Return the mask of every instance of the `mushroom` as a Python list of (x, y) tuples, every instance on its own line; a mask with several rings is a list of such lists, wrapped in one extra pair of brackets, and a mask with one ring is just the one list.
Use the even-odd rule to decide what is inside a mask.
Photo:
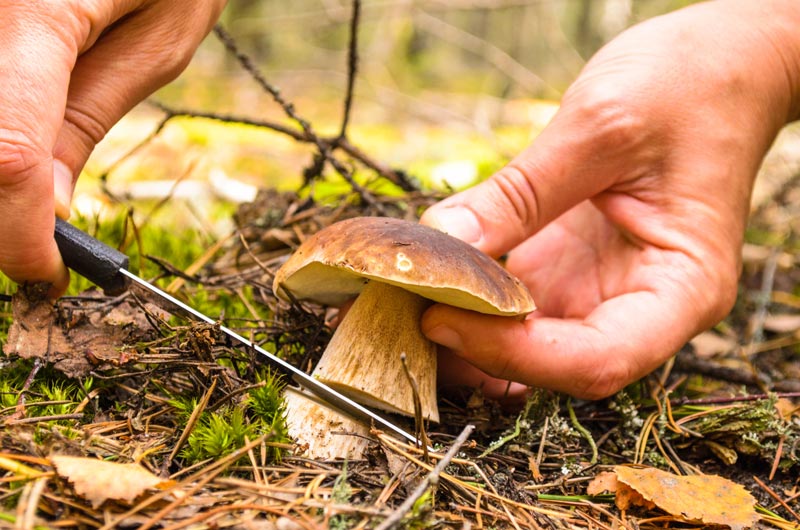
[[(420, 320), (425, 309), (434, 301), (487, 314), (513, 316), (525, 315), (535, 309), (533, 299), (525, 286), (491, 258), (470, 245), (441, 231), (412, 222), (382, 217), (360, 217), (337, 222), (308, 238), (276, 273), (272, 289), (282, 299), (308, 300), (327, 305), (340, 305), (357, 297), (338, 327), (311, 375), (365, 406), (410, 416), (415, 416), (414, 393), (408, 375), (414, 379), (424, 421), (439, 422), (436, 394), (436, 346), (421, 333)], [(293, 423), (290, 410), (289, 425)]]

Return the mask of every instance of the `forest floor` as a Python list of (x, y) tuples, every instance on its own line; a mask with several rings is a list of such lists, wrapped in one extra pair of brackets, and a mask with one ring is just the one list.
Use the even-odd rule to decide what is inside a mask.
[[(797, 287), (796, 190), (790, 178), (765, 178), (775, 186), (755, 208), (749, 228), (739, 300), (726, 321), (693, 341), (657, 372), (605, 401), (583, 402), (545, 391), (535, 390), (522, 410), (505, 410), (469, 388), (440, 397), (442, 423), (426, 427), (437, 452), (431, 454), (377, 432), (366, 458), (353, 461), (314, 461), (289, 439), (281, 422), (281, 378), (252, 353), (226, 341), (213, 326), (188, 322), (164, 311), (139, 292), (107, 296), (83, 284), (54, 306), (38, 299), (34, 289), (21, 290), (3, 303), (7, 332), (0, 381), (0, 457), (2, 510), (0, 526), (28, 528), (695, 528), (717, 523), (733, 527), (800, 528), (800, 362), (800, 292)], [(102, 239), (117, 239), (127, 219), (131, 255), (143, 246), (159, 257), (139, 270), (169, 291), (303, 368), (314, 366), (330, 336), (330, 309), (278, 301), (270, 290), (273, 273), (303, 238), (338, 220), (359, 215), (387, 215), (410, 218), (441, 195), (431, 192), (375, 193), (372, 183), (369, 202), (351, 192), (318, 200), (305, 193), (264, 189), (234, 212), (232, 237), (198, 241), (142, 226), (133, 232), (131, 217), (82, 222)], [(706, 482), (679, 482), (686, 477), (702, 477)], [(670, 475), (628, 474), (657, 470)], [(412, 431), (414, 422), (396, 418)], [(741, 514), (725, 511), (745, 507)]]

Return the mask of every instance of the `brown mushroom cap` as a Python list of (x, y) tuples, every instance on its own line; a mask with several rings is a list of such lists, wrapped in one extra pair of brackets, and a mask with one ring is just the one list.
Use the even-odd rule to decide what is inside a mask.
[(535, 309), (534, 301), (526, 287), (490, 257), (465, 242), (432, 228), (415, 223), (392, 218), (376, 217), (360, 217), (337, 222), (308, 238), (277, 272), (273, 285), (274, 293), (287, 299), (286, 290), (296, 298), (311, 300), (328, 305), (339, 305), (357, 295), (368, 280), (376, 280), (400, 287), (434, 301), (487, 314), (504, 315), (528, 314)]

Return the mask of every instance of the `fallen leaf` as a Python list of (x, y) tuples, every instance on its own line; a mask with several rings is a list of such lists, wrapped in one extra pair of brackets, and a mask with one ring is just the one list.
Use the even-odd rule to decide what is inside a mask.
[(787, 422), (791, 422), (794, 416), (800, 416), (800, 404), (796, 404), (786, 398), (778, 398), (775, 404), (776, 409), (782, 419)]
[(755, 500), (744, 487), (719, 476), (709, 475), (680, 476), (652, 468), (642, 469), (624, 466), (616, 466), (614, 470), (620, 483), (625, 484), (662, 510), (687, 522), (710, 524), (725, 525), (734, 530), (741, 530), (751, 527), (760, 519), (755, 510)]
[(736, 450), (712, 440), (703, 440), (702, 444), (707, 446), (715, 456), (728, 465), (734, 465), (738, 459), (738, 454)]
[[(73, 303), (61, 302), (56, 307), (46, 297), (40, 286), (22, 286), (12, 298), (13, 320), (3, 352), (7, 355), (17, 355), (22, 358), (39, 358), (53, 364), (55, 368), (70, 377), (82, 377), (93, 370), (118, 366), (135, 359), (134, 355), (124, 347), (156, 333), (143, 310), (131, 300), (122, 300), (110, 308), (107, 298), (97, 291), (88, 291)], [(151, 306), (147, 309), (155, 311)]]
[(604, 493), (616, 493), (618, 485), (617, 476), (614, 472), (605, 471), (598, 474), (594, 478), (587, 486), (587, 495), (598, 495)]
[(89, 501), (95, 509), (109, 499), (131, 501), (149, 489), (169, 487), (174, 481), (161, 479), (138, 464), (124, 464), (99, 460), (90, 458), (55, 455), (50, 458), (59, 476), (63, 477), (73, 484), (77, 494)]
[(651, 509), (655, 507), (655, 503), (649, 500), (645, 499), (643, 495), (624, 483), (618, 482), (615, 500), (616, 506), (622, 511), (627, 511), (632, 506), (640, 506), (647, 509)]

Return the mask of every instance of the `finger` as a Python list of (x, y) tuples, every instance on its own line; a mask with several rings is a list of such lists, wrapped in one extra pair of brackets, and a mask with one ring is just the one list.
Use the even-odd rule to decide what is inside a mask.
[(504, 254), (564, 212), (617, 182), (639, 176), (635, 173), (648, 166), (645, 161), (656, 153), (646, 143), (655, 131), (645, 128), (645, 123), (628, 110), (615, 89), (606, 90), (596, 82), (589, 90), (576, 84), (572, 95), (566, 95), (561, 109), (533, 144), (504, 168), (485, 182), (446, 199), (428, 209), (422, 216), (421, 222), (449, 233), (472, 244), (490, 255), (497, 256)]
[(0, 268), (14, 281), (41, 281), (53, 283), (58, 293), (67, 287), (68, 276), (54, 240), (53, 172), (52, 149), (61, 123), (70, 69), (76, 52), (66, 47), (56, 34), (39, 24), (25, 8), (11, 6), (4, 14), (3, 32), (0, 36), (0, 73), (4, 87), (0, 100), (0, 205), (3, 221), (0, 225)]
[(56, 199), (59, 212), (68, 211), (75, 180), (95, 146), (115, 123), (134, 106), (160, 87), (172, 80), (186, 67), (199, 43), (213, 25), (224, 3), (218, 0), (203, 0), (203, 6), (196, 5), (191, 16), (175, 21), (174, 7), (168, 2), (153, 3), (150, 7), (133, 13), (109, 30), (80, 58), (72, 72), (63, 123), (54, 148), (54, 156), (63, 166), (62, 181), (57, 183)]
[(522, 405), (530, 391), (527, 386), (518, 383), (492, 377), (475, 367), (445, 348), (440, 348), (438, 356), (438, 373), (437, 386), (439, 390), (445, 393), (454, 388), (459, 389), (465, 387), (473, 389), (480, 389), (482, 395), (489, 399), (499, 401), (508, 406)]
[(568, 320), (548, 317), (530, 318), (523, 322), (501, 317), (484, 315), (443, 305), (434, 305), (423, 316), (422, 328), (426, 336), (492, 376), (517, 381), (524, 384), (566, 392), (580, 398), (597, 399), (608, 396), (633, 381), (649, 373), (665, 361), (700, 329), (708, 324), (695, 312), (686, 310), (686, 300), (679, 296), (666, 296), (650, 291), (641, 291), (613, 298), (605, 302), (583, 320)]

